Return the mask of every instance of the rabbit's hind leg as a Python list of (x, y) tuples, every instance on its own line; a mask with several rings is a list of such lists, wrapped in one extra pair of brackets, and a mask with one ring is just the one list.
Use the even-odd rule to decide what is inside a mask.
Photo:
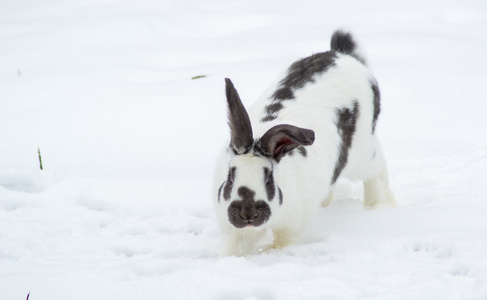
[(364, 199), (363, 204), (364, 208), (369, 209), (389, 208), (396, 207), (396, 202), (389, 187), (387, 169), (385, 163), (383, 165), (382, 172), (378, 176), (364, 180), (363, 182), (364, 186)]

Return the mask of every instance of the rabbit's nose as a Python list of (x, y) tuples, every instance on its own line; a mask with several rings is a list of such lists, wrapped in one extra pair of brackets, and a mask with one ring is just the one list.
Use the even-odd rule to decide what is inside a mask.
[(271, 211), (269, 205), (264, 201), (260, 200), (256, 202), (250, 201), (246, 201), (238, 200), (231, 203), (228, 209), (228, 219), (231, 224), (237, 228), (242, 228), (250, 226), (256, 227), (261, 225), (268, 221), (271, 215)]
[(255, 220), (257, 219), (258, 215), (257, 210), (254, 208), (250, 208), (252, 209), (242, 209), (239, 214), (241, 218), (249, 223), (251, 223)]

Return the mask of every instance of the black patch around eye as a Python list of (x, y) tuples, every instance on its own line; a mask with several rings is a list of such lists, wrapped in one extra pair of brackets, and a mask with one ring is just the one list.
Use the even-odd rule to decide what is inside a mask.
[(275, 193), (275, 188), (273, 174), (271, 170), (267, 168), (264, 168), (264, 175), (265, 185), (268, 201), (272, 201), (274, 199)]
[(221, 192), (224, 186), (225, 182), (223, 182), (220, 186), (218, 190), (218, 203), (220, 203)]
[(227, 178), (225, 185), (223, 189), (223, 195), (225, 200), (230, 200), (231, 194), (231, 192), (233, 188), (233, 182), (235, 177), (236, 167), (233, 167), (229, 169), (229, 170)]

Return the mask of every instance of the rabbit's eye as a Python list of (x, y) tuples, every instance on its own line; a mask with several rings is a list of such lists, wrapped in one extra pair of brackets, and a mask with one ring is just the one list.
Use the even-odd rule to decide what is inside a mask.
[(273, 174), (272, 170), (268, 168), (264, 168), (264, 177), (265, 187), (267, 195), (267, 199), (271, 202), (275, 195), (275, 188)]

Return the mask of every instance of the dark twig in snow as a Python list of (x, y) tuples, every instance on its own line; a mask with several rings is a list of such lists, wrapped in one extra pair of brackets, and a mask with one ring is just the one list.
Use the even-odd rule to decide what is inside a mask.
[(39, 146), (38, 148), (38, 155), (40, 167), (40, 170), (43, 170), (42, 160)]

